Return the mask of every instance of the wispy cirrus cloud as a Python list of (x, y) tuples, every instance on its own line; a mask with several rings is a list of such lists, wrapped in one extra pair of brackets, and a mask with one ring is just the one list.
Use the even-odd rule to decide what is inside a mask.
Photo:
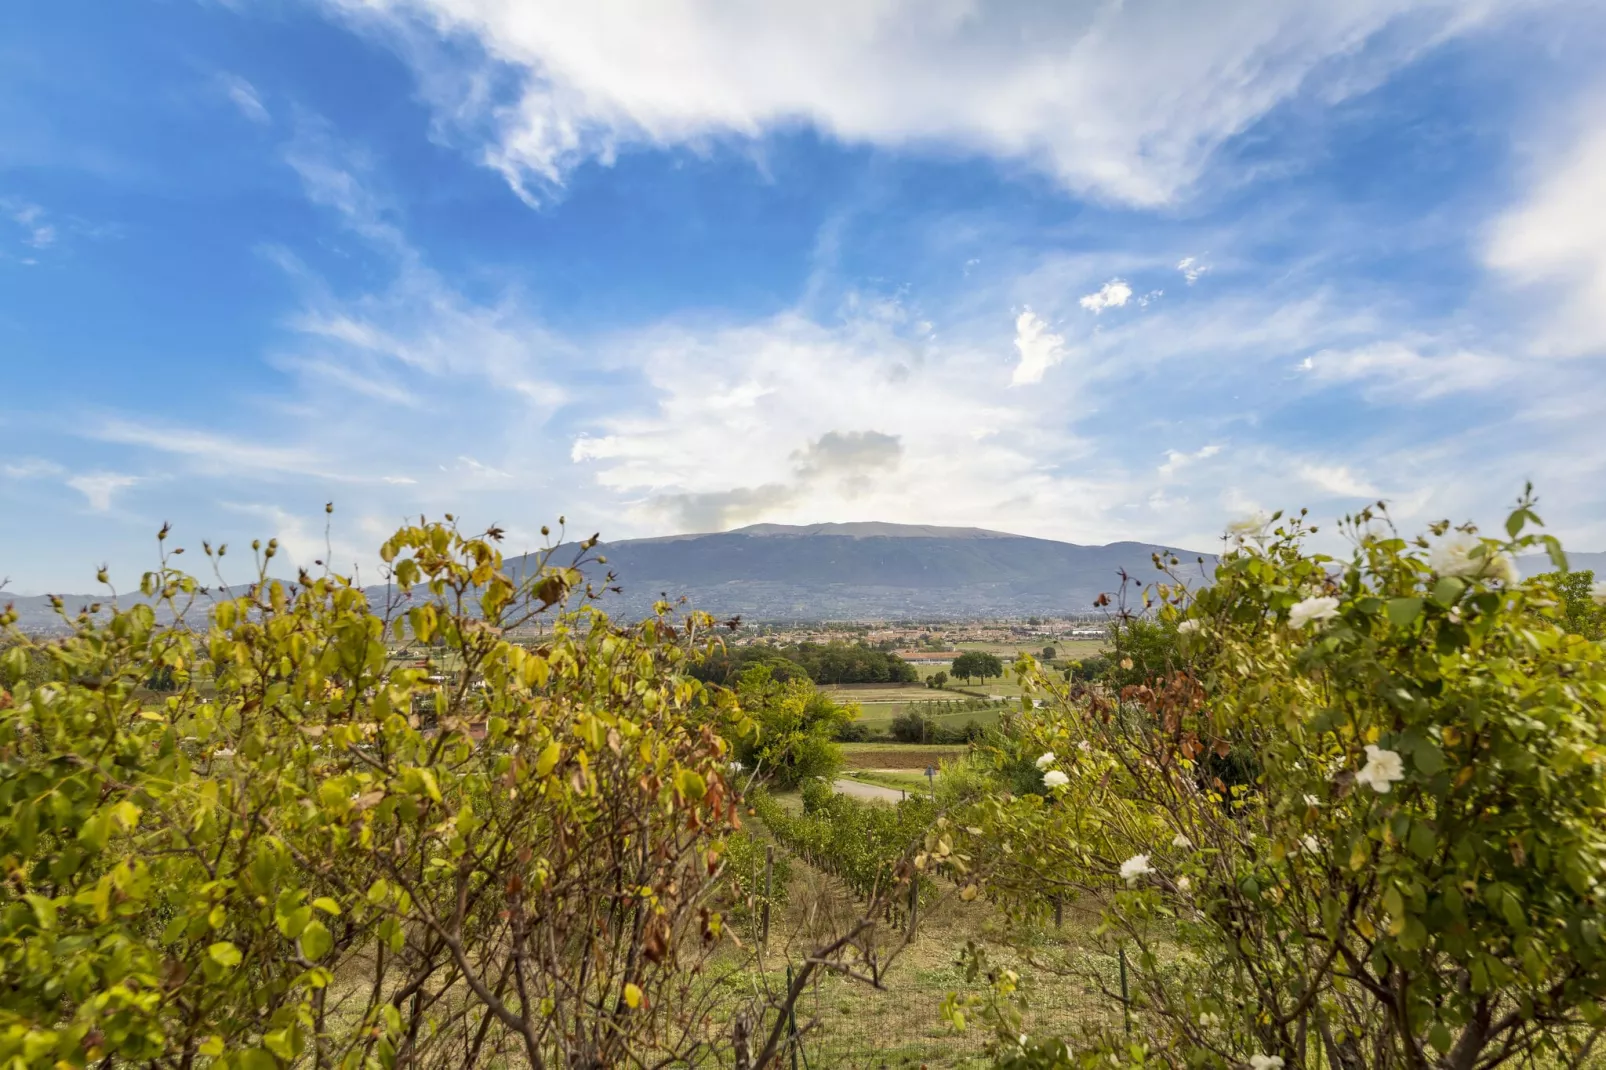
[(1606, 355), (1606, 227), (1602, 190), (1606, 190), (1606, 122), (1599, 118), (1606, 91), (1587, 97), (1562, 145), (1542, 154), (1527, 196), (1496, 221), (1485, 252), (1486, 263), (1523, 287), (1543, 314), (1536, 332), (1543, 349), (1562, 356)]
[[(1365, 0), (1312, 7), (1237, 0), (1206, 5), (1150, 0), (1124, 4), (1050, 3), (998, 6), (935, 0), (791, 0), (748, 9), (702, 1), (649, 8), (619, 0), (578, 5), (524, 0), (326, 0), (358, 25), (386, 33), (413, 63), (438, 118), (533, 203), (585, 160), (609, 160), (626, 147), (694, 146), (713, 138), (751, 138), (804, 121), (843, 141), (894, 148), (968, 153), (1022, 163), (1050, 175), (1069, 191), (1141, 205), (1170, 204), (1197, 180), (1214, 149), (1283, 102), (1313, 86), (1331, 101), (1365, 89), (1429, 45), (1468, 31), (1514, 5), (1487, 0), (1473, 5), (1435, 0)], [(439, 43), (441, 36), (472, 40), (502, 76), (464, 76)], [(513, 94), (493, 92), (511, 74)]]
[(225, 73), (218, 76), (219, 86), (226, 97), (241, 115), (250, 122), (260, 125), (271, 125), (272, 117), (255, 86), (245, 78), (236, 74)]

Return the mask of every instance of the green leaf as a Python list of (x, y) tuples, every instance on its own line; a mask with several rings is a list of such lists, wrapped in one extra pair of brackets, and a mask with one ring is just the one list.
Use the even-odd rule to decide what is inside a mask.
[(1550, 535), (1545, 535), (1542, 540), (1546, 548), (1549, 558), (1558, 571), (1567, 572), (1569, 568), (1567, 558), (1558, 539)]
[(1417, 769), (1423, 774), (1430, 777), (1436, 775), (1445, 768), (1446, 761), (1441, 749), (1430, 740), (1424, 739), (1417, 743), (1413, 750), (1413, 761)]
[(241, 952), (231, 942), (221, 941), (210, 945), (208, 949), (208, 955), (211, 960), (224, 967), (231, 968), (238, 966), (243, 959)]
[(313, 900), (312, 906), (328, 914), (338, 916), (341, 912), (339, 905), (336, 901), (329, 897), (318, 897)]
[(312, 961), (317, 961), (329, 952), (333, 943), (332, 936), (321, 921), (313, 920), (307, 924), (300, 934), (299, 942), (304, 957)]
[(1387, 616), (1393, 626), (1403, 629), (1411, 624), (1422, 612), (1423, 600), (1418, 597), (1390, 599), (1387, 604)]
[(53, 899), (36, 894), (28, 894), (24, 897), (30, 905), (40, 929), (47, 932), (55, 928), (57, 919), (57, 904)]
[(707, 789), (705, 779), (694, 770), (682, 769), (675, 776), (675, 783), (678, 790), (689, 799), (700, 800), (705, 794)]
[(1432, 596), (1433, 600), (1441, 606), (1446, 607), (1452, 606), (1465, 588), (1464, 582), (1458, 578), (1446, 576), (1438, 580), (1433, 589)]
[(1393, 919), (1403, 919), (1405, 915), (1405, 908), (1403, 898), (1397, 886), (1391, 886), (1385, 891), (1382, 902), (1385, 910)]
[(253, 1048), (241, 1052), (235, 1057), (239, 1070), (278, 1070), (278, 1063), (269, 1051), (259, 1048)]
[(561, 746), (555, 741), (550, 741), (542, 751), (536, 761), (535, 770), (538, 776), (544, 777), (551, 773), (561, 756)]
[(1426, 860), (1432, 856), (1437, 846), (1437, 838), (1431, 826), (1424, 822), (1413, 822), (1408, 842), (1408, 848), (1416, 856)]
[(311, 907), (301, 906), (289, 910), (281, 911), (276, 919), (278, 929), (286, 938), (294, 939), (302, 933), (311, 919), (312, 914)]

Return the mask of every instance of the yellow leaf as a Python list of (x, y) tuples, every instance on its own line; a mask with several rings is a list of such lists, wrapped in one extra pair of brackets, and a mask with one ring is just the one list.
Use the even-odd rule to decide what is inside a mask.
[(969, 901), (973, 900), (977, 897), (978, 891), (976, 884), (969, 884), (960, 892), (960, 898), (964, 901)]
[(641, 1004), (643, 997), (642, 991), (635, 983), (627, 983), (624, 987), (623, 993), (626, 1004), (632, 1009), (637, 1009)]
[(555, 741), (551, 741), (543, 750), (537, 759), (535, 768), (538, 776), (546, 776), (552, 771), (561, 756), (561, 746)]

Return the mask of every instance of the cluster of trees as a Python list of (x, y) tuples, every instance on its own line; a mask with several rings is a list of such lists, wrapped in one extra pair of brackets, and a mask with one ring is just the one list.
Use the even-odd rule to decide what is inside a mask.
[(951, 725), (943, 723), (932, 711), (912, 706), (893, 719), (889, 727), (889, 732), (893, 739), (902, 743), (947, 744), (969, 743), (978, 741), (984, 736), (984, 727), (973, 718), (962, 725)]
[(984, 681), (990, 678), (1003, 677), (1004, 667), (1000, 658), (995, 655), (980, 651), (967, 651), (956, 656), (951, 666), (951, 675), (955, 678), (961, 678), (968, 682), (975, 677)]
[(710, 653), (703, 662), (692, 669), (693, 674), (703, 681), (728, 685), (734, 684), (751, 665), (766, 665), (776, 679), (803, 676), (819, 684), (893, 683), (916, 683), (920, 677), (914, 666), (888, 651), (859, 642), (833, 641), (825, 644), (802, 643), (781, 647), (754, 645), (717, 650)]

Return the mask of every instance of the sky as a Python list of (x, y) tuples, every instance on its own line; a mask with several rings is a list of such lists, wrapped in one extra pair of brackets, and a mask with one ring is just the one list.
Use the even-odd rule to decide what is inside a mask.
[(17, 0), (0, 6), (0, 572), (14, 594), (91, 591), (100, 564), (126, 589), (156, 560), (156, 530), (171, 521), (176, 546), (278, 538), (291, 564), (377, 573), (374, 549), (400, 522), (423, 515), (505, 528), (510, 551), (540, 546), (543, 523), (612, 539), (773, 523), (871, 520), (977, 526), (1087, 544), (1132, 539), (1211, 550), (1227, 522), (1257, 511), (1309, 509), (1322, 526), (1378, 498), (1408, 532), (1441, 518), (1495, 526), (1530, 479), (1550, 529), (1576, 550), (1606, 550), (1606, 74), (1606, 7), (1593, 0), (1100, 0), (588, 0)]

